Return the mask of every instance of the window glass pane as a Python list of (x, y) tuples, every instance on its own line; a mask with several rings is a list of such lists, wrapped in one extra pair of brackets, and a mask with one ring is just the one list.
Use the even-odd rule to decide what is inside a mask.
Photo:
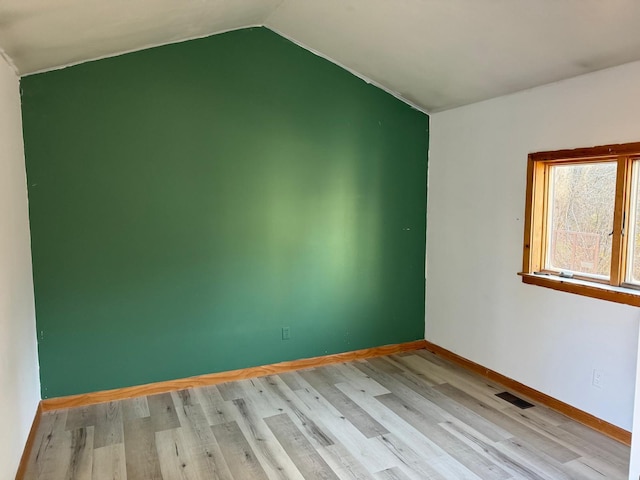
[(572, 272), (585, 275), (609, 278), (610, 274), (612, 239), (610, 233), (612, 232), (615, 195), (616, 172), (617, 166), (615, 162), (557, 165), (550, 167), (548, 208), (547, 269)]
[(632, 182), (630, 196), (630, 221), (627, 222), (627, 241), (629, 242), (627, 256), (627, 282), (632, 283), (640, 284), (640, 195), (638, 194), (639, 186), (639, 174), (640, 162), (637, 160), (632, 163)]

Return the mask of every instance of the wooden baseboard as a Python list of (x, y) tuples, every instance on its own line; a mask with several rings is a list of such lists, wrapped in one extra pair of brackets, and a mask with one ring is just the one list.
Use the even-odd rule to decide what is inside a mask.
[(210, 374), (148, 384), (56, 398), (46, 399), (41, 402), (42, 410), (45, 411), (89, 405), (185, 389), (218, 384), (227, 382), (283, 373), (301, 369), (310, 368), (331, 364), (387, 355), (425, 348), (426, 341), (421, 340), (411, 342), (377, 347), (336, 354), (284, 362), (268, 365)]
[(568, 417), (626, 445), (631, 445), (631, 432), (625, 430), (590, 414), (512, 379), (456, 354), (446, 349), (425, 340), (424, 347), (429, 351), (439, 356), (463, 367), (505, 387), (510, 390), (528, 398), (539, 404), (549, 407)]
[(348, 352), (241, 369), (143, 385), (42, 400), (39, 406), (21, 462), (19, 473), (24, 469), (40, 418), (41, 412), (59, 409), (83, 406), (191, 388), (218, 384), (233, 381), (283, 373), (302, 369), (387, 355), (420, 349), (424, 348), (439, 356), (463, 367), (505, 387), (537, 403), (553, 409), (569, 417), (626, 445), (631, 445), (631, 432), (625, 430), (579, 409), (456, 354), (444, 348), (425, 340), (419, 340), (411, 342), (383, 346)]
[(22, 480), (24, 477), (31, 452), (33, 447), (43, 411), (41, 401), (38, 405), (35, 415), (23, 452), (16, 475), (16, 480)]

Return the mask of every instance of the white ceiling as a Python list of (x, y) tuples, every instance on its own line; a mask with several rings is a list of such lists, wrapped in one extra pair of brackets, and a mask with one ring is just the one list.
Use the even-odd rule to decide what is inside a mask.
[(125, 52), (248, 26), (264, 25), (372, 81), (425, 111), (439, 111), (640, 59), (640, 1), (636, 0), (108, 0), (0, 0), (0, 47), (22, 75)]

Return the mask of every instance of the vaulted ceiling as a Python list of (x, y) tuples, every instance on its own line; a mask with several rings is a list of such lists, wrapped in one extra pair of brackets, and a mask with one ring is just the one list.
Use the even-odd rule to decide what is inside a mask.
[(23, 75), (129, 51), (250, 26), (263, 25), (326, 57), (425, 111), (434, 112), (494, 97), (640, 59), (640, 0), (236, 0), (0, 0), (0, 48), (19, 74)]

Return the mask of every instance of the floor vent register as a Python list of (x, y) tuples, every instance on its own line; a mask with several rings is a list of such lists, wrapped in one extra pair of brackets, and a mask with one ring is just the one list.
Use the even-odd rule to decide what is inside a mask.
[(521, 409), (525, 409), (529, 408), (534, 407), (534, 405), (508, 392), (502, 392), (494, 395), (520, 408)]

